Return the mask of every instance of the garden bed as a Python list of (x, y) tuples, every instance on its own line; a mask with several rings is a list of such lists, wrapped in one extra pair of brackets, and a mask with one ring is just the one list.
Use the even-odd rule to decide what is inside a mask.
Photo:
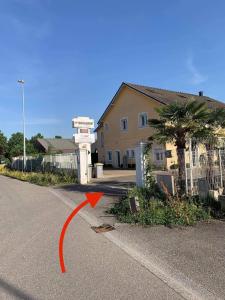
[(26, 172), (16, 171), (5, 168), (0, 168), (0, 175), (2, 175), (20, 180), (25, 181), (39, 185), (44, 186), (56, 185), (72, 183), (77, 183), (77, 179), (75, 174), (68, 174), (63, 172), (59, 173), (52, 173)]
[[(176, 197), (170, 197), (169, 199), (163, 198), (160, 199), (152, 197), (149, 193), (149, 190), (144, 188), (135, 188), (130, 191), (126, 197), (122, 197), (108, 212), (115, 215), (119, 221), (127, 223), (132, 223), (144, 225), (163, 225), (167, 226), (180, 225), (191, 225), (195, 224), (199, 221), (205, 220), (209, 220), (211, 217), (211, 212), (210, 208), (205, 206), (201, 203), (193, 200), (194, 199), (180, 199)], [(132, 212), (130, 201), (132, 198), (136, 198), (137, 206), (137, 210)]]

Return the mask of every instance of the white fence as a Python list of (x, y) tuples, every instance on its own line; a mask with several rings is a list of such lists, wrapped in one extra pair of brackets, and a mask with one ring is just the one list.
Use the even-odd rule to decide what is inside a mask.
[[(221, 194), (225, 188), (225, 152), (224, 148), (207, 151), (202, 149), (198, 149), (191, 151), (185, 151), (185, 163), (184, 161), (185, 169), (182, 176), (183, 183), (185, 180), (186, 194), (193, 195), (198, 195), (205, 196), (210, 193), (217, 194)], [(165, 184), (166, 187), (172, 187), (172, 193), (176, 193), (178, 186), (178, 166), (174, 169), (169, 169), (165, 171), (163, 165), (160, 171), (160, 166), (157, 171), (153, 172), (156, 177)], [(145, 184), (145, 157), (144, 153), (145, 143), (141, 143), (136, 149), (137, 156), (136, 159), (136, 179), (137, 185), (142, 186)], [(171, 188), (168, 189), (171, 191)]]
[[(196, 151), (192, 151), (188, 153), (189, 159), (189, 163), (186, 163), (185, 176), (183, 179), (186, 181), (186, 193), (194, 195), (206, 195), (210, 191), (218, 191), (219, 193), (224, 189), (225, 185), (225, 150), (221, 149), (216, 149), (214, 150), (206, 151), (199, 153)], [(178, 178), (178, 170), (177, 169), (173, 170), (169, 170), (174, 177), (176, 182)], [(187, 159), (187, 152), (186, 157)]]
[[(61, 170), (68, 171), (77, 171), (77, 154), (73, 153), (67, 153), (65, 154), (41, 155), (37, 156), (27, 156), (26, 161), (26, 171), (30, 172), (34, 171), (51, 172), (56, 172)], [(23, 168), (23, 157), (21, 156), (19, 157), (15, 157), (12, 159), (11, 168), (17, 170), (22, 170)]]

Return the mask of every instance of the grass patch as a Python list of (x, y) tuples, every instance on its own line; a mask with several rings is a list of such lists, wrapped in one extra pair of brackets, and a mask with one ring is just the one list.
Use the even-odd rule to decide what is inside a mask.
[(0, 175), (2, 175), (6, 176), (20, 180), (25, 181), (39, 185), (44, 186), (57, 185), (62, 184), (77, 183), (77, 179), (75, 175), (76, 174), (66, 174), (65, 172), (57, 173), (43, 173), (29, 172), (25, 172), (10, 170), (6, 168), (0, 168)]

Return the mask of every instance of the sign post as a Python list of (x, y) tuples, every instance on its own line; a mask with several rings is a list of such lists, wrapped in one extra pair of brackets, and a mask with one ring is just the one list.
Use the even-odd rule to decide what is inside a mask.
[(90, 117), (77, 117), (72, 120), (72, 127), (77, 129), (77, 132), (73, 135), (74, 137), (75, 143), (78, 144), (78, 179), (80, 184), (86, 184), (90, 181), (91, 177), (91, 144), (95, 142), (95, 136), (91, 131), (94, 127), (94, 120), (89, 118)]

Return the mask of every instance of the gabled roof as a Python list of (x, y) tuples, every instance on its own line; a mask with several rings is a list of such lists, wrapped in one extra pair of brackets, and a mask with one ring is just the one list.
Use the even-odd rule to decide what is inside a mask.
[(162, 89), (146, 86), (136, 84), (128, 83), (123, 82), (113, 98), (100, 118), (98, 122), (99, 125), (106, 114), (110, 109), (114, 103), (122, 88), (126, 86), (136, 91), (137, 92), (142, 94), (164, 105), (167, 105), (173, 102), (177, 102), (184, 103), (191, 98), (194, 100), (205, 102), (209, 108), (225, 108), (225, 103), (222, 102), (214, 99), (207, 96), (201, 96), (193, 94), (183, 92), (179, 92)]
[(49, 150), (49, 148), (53, 151), (58, 151), (67, 152), (71, 150), (72, 153), (76, 148), (76, 146), (73, 140), (72, 139), (56, 138), (38, 138), (37, 141), (41, 144), (43, 148), (47, 151)]

